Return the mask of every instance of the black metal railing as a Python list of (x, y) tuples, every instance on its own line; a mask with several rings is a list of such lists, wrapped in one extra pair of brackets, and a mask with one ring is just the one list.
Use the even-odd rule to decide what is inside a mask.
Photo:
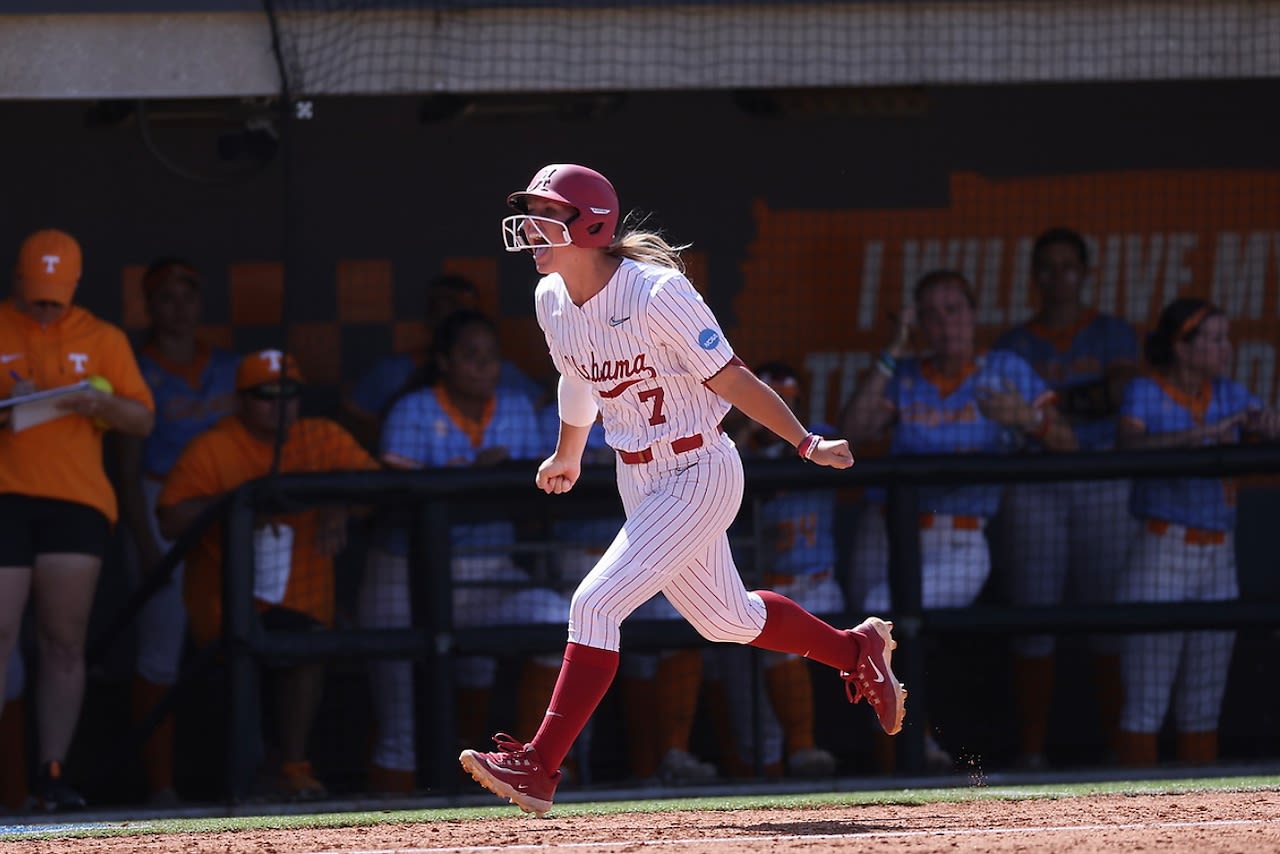
[[(222, 638), (217, 652), (228, 671), (227, 790), (234, 800), (245, 793), (254, 773), (252, 745), (259, 714), (258, 667), (267, 659), (408, 658), (420, 663), (430, 679), (431, 732), (454, 732), (452, 657), (560, 651), (565, 643), (563, 626), (538, 625), (462, 628), (453, 626), (451, 573), (425, 570), (450, 565), (450, 515), (457, 507), (482, 502), (496, 515), (550, 518), (617, 499), (612, 467), (587, 468), (570, 496), (545, 496), (532, 487), (528, 464), (485, 469), (276, 475), (246, 484), (200, 518), (91, 648), (91, 658), (117, 639), (162, 578), (218, 519), (224, 520), (223, 615)], [(784, 489), (823, 489), (876, 486), (885, 488), (890, 580), (896, 634), (905, 646), (953, 634), (1058, 634), (1186, 629), (1280, 627), (1280, 601), (1178, 602), (1028, 607), (982, 604), (964, 608), (924, 608), (922, 600), (917, 489), (923, 486), (1168, 477), (1223, 477), (1280, 473), (1280, 446), (1252, 445), (1183, 450), (1020, 456), (926, 456), (870, 459), (845, 472), (800, 465), (792, 460), (746, 462), (748, 494)], [(415, 509), (409, 558), (412, 629), (347, 629), (302, 633), (264, 631), (254, 615), (252, 531), (255, 515), (334, 503)], [(693, 646), (701, 642), (693, 628), (682, 622), (628, 623), (627, 644), (631, 650)], [(445, 791), (458, 784), (453, 740), (428, 738), (421, 754), (431, 779)], [(916, 727), (899, 740), (900, 767), (908, 772), (922, 767), (924, 729)], [(927, 689), (923, 656), (907, 655), (899, 673), (919, 703)], [(849, 612), (830, 619), (857, 622), (865, 615)]]

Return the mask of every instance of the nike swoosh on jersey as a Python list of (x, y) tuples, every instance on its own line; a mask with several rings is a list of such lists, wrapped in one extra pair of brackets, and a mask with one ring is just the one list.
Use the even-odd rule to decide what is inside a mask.
[(611, 316), (609, 322), (610, 325), (615, 327), (629, 320), (630, 316), (628, 316), (617, 318)]
[(609, 390), (600, 392), (600, 397), (609, 399), (616, 398), (627, 389), (634, 385), (647, 381), (648, 377), (630, 380), (622, 383)]

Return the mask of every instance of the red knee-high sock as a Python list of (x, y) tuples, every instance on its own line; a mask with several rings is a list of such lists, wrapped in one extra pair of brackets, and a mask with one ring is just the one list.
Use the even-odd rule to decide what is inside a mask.
[(617, 672), (619, 657), (618, 652), (585, 646), (571, 642), (566, 645), (563, 662), (547, 712), (531, 745), (549, 768), (560, 768), (574, 742), (606, 693)]
[(849, 671), (853, 669), (860, 651), (857, 639), (853, 634), (835, 628), (813, 615), (788, 598), (769, 590), (754, 591), (766, 604), (766, 623), (760, 634), (749, 645), (764, 649), (800, 655), (839, 670)]

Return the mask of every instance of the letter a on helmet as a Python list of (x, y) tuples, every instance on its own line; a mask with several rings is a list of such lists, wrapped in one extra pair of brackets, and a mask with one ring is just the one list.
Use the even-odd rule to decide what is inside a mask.
[[(508, 204), (520, 214), (503, 220), (504, 240), (508, 251), (519, 251), (530, 246), (523, 229), (527, 223), (546, 238), (549, 225), (551, 231), (564, 233), (560, 240), (547, 239), (547, 245), (556, 246), (572, 244), (583, 248), (604, 248), (612, 243), (619, 220), (617, 195), (612, 185), (602, 174), (584, 166), (572, 164), (551, 164), (540, 169), (525, 190), (512, 193), (508, 198)], [(534, 198), (552, 201), (572, 207), (576, 213), (563, 223), (529, 214), (529, 201)]]

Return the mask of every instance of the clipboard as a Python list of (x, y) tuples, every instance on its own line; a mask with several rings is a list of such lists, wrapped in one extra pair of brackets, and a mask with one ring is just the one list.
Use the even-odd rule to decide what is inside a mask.
[(26, 395), (0, 400), (0, 410), (11, 409), (10, 428), (15, 432), (75, 413), (58, 408), (58, 402), (67, 395), (82, 392), (93, 387), (86, 381), (81, 381), (70, 385), (41, 391)]

